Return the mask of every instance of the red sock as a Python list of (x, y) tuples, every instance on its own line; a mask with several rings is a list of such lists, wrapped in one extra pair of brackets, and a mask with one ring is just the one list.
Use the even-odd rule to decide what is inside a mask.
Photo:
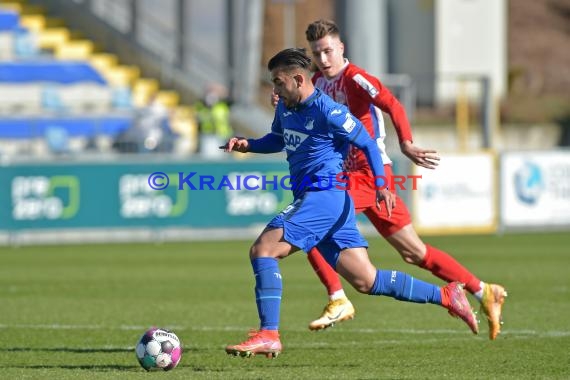
[(279, 331), (277, 330), (269, 330), (263, 329), (259, 331), (262, 335), (268, 338), (275, 339), (279, 339)]
[(331, 295), (337, 291), (342, 289), (342, 285), (340, 281), (339, 277), (337, 273), (326, 261), (319, 252), (317, 248), (314, 248), (309, 251), (307, 255), (308, 259), (312, 266), (315, 272), (318, 276), (322, 283), (326, 288), (329, 295)]
[(451, 303), (449, 289), (446, 287), (441, 287), (440, 293), (441, 297), (441, 305), (446, 308), (448, 308), (449, 307)]
[(426, 244), (426, 254), (423, 261), (419, 266), (428, 270), (436, 276), (446, 281), (447, 282), (458, 281), (464, 284), (466, 290), (473, 294), (480, 290), (480, 280), (475, 275), (470, 272), (452, 257), (448, 254), (436, 248)]

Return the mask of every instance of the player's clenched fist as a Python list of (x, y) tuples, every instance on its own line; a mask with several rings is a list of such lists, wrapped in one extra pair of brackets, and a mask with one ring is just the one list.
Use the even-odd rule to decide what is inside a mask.
[(243, 153), (247, 153), (249, 148), (249, 144), (248, 140), (242, 137), (233, 137), (229, 139), (229, 140), (225, 145), (218, 147), (226, 152), (237, 151)]

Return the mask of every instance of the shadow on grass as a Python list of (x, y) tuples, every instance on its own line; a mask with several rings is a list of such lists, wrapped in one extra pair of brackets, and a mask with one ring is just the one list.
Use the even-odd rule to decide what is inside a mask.
[[(0, 365), (0, 370), (9, 368), (14, 369), (26, 369), (30, 370), (53, 369), (78, 370), (83, 370), (105, 372), (115, 371), (134, 372), (147, 373), (141, 366), (135, 364), (131, 365), (109, 364), (80, 364), (76, 365), (66, 364), (31, 364), (29, 365)], [(213, 371), (209, 368), (202, 368), (189, 365), (183, 365), (179, 364), (176, 368), (181, 368), (185, 367), (193, 370), (197, 372), (204, 371)], [(148, 372), (164, 372), (160, 369), (156, 368)], [(222, 372), (225, 370), (219, 370)]]
[(144, 372), (140, 366), (136, 365), (89, 365), (83, 364), (85, 365), (20, 365), (4, 366), (0, 366), (0, 368), (7, 368), (30, 369), (58, 369), (79, 370), (102, 371), (136, 371), (138, 372), (142, 370)]
[[(2, 365), (0, 368), (40, 369), (57, 369), (80, 370), (105, 371), (140, 371), (141, 367), (136, 364), (136, 360), (133, 360), (135, 364), (131, 365), (107, 364), (83, 364), (79, 365), (65, 364), (40, 364), (18, 365)], [(60, 352), (69, 353), (126, 353), (134, 353), (134, 349), (124, 348), (82, 348), (60, 347), (47, 348), (15, 347), (9, 348), (0, 348), (0, 352), (39, 352), (56, 353)]]
[(129, 352), (134, 352), (133, 349), (123, 348), (73, 348), (67, 347), (45, 348), (16, 347), (9, 348), (0, 348), (0, 352), (59, 352), (82, 353), (106, 353)]

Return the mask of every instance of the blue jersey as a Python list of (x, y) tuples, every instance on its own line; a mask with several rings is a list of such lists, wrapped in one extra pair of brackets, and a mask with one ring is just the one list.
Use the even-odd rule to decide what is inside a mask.
[(314, 93), (302, 103), (293, 108), (286, 108), (282, 101), (278, 103), (271, 129), (271, 133), (282, 137), (289, 164), (293, 192), (296, 199), (309, 189), (341, 189), (346, 188), (346, 182), (339, 182), (344, 178), (342, 164), (347, 155), (350, 142), (356, 138), (360, 133), (367, 133), (358, 119), (351, 115), (346, 106), (336, 103), (317, 88)]

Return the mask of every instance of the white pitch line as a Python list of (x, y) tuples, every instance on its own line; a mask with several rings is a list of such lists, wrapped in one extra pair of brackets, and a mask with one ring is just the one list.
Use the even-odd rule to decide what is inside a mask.
[[(0, 329), (26, 329), (49, 330), (117, 330), (142, 331), (152, 326), (132, 325), (120, 325), (116, 326), (96, 325), (47, 324), (0, 324)], [(342, 333), (377, 334), (387, 334), (430, 335), (462, 335), (466, 332), (462, 330), (440, 329), (380, 329), (367, 328), (365, 329), (343, 329)], [(533, 330), (518, 330), (504, 329), (501, 335), (508, 336), (527, 337), (570, 337), (570, 331), (558, 330), (549, 330), (545, 331)], [(219, 332), (224, 331), (246, 331), (252, 326), (191, 326), (169, 325), (163, 327), (179, 331), (185, 330), (206, 332), (207, 331)], [(288, 328), (286, 332), (306, 332), (306, 329), (292, 329)], [(334, 330), (340, 331), (339, 328)]]

